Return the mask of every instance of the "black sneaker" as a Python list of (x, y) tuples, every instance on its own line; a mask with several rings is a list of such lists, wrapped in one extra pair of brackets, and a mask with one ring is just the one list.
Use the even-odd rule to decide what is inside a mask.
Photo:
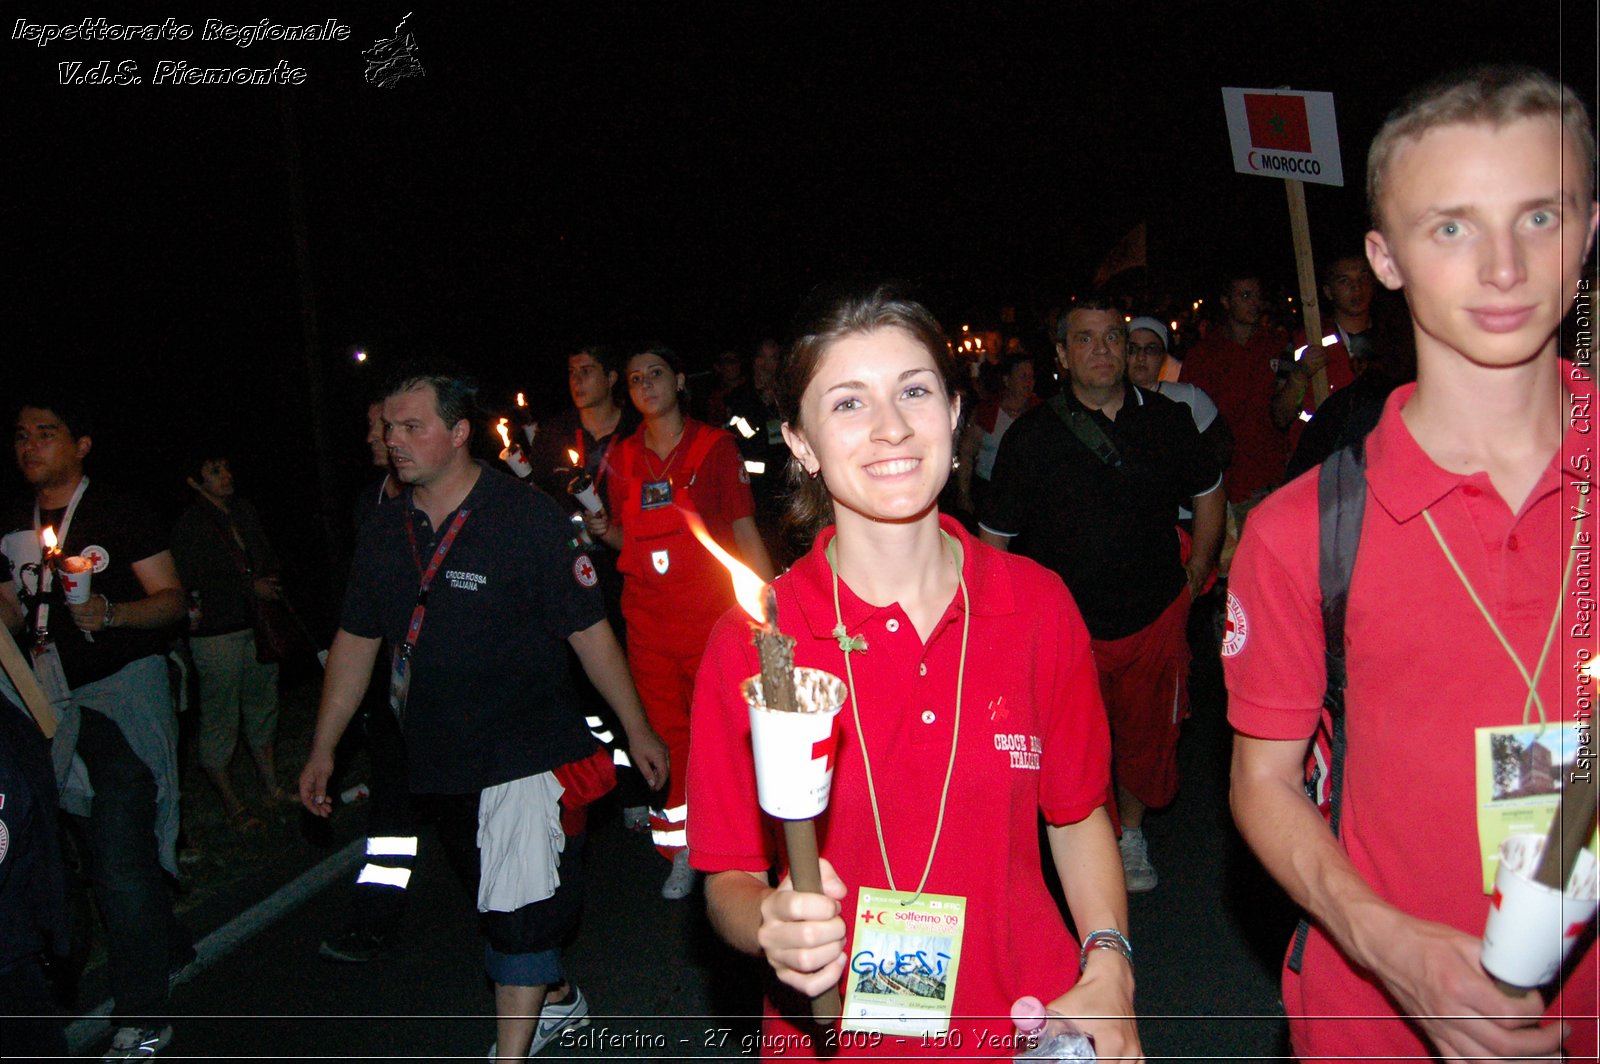
[(388, 944), (388, 937), (366, 929), (359, 928), (349, 930), (321, 943), (318, 955), (327, 960), (345, 963), (364, 963), (375, 959)]

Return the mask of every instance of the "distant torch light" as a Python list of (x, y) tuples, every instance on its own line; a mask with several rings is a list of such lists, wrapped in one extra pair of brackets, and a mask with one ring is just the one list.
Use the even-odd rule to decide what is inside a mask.
[(744, 460), (744, 467), (747, 472), (754, 475), (764, 475), (766, 471), (766, 465), (762, 460)]
[(1312, 420), (1313, 416), (1310, 412), (1302, 410), (1299, 414), (1299, 420), (1308, 423)]
[(358, 348), (353, 354), (354, 361), (358, 363), (365, 363), (368, 359), (368, 353)]
[(749, 439), (754, 438), (757, 434), (755, 429), (740, 415), (735, 415), (730, 418), (728, 424), (739, 432), (744, 438)]

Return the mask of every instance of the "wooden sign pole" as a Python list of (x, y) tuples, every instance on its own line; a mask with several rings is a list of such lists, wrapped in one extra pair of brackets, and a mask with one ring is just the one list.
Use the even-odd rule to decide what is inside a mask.
[(46, 738), (53, 738), (56, 730), (55, 715), (31, 668), (9, 630), (0, 624), (0, 664)]
[[(1303, 181), (1286, 179), (1285, 184), (1288, 200), (1302, 310), (1302, 321), (1308, 345), (1320, 343), (1323, 335), (1318, 296), (1315, 265), (1311, 244)], [(1314, 375), (1310, 384), (1315, 406), (1319, 407), (1329, 394), (1330, 389), (1325, 368)]]

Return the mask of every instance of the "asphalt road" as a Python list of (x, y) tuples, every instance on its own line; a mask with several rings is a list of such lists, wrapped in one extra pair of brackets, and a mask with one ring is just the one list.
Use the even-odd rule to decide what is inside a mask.
[[(481, 1059), (494, 1036), (492, 995), (481, 970), (481, 945), (467, 899), (424, 832), (403, 939), (378, 961), (363, 965), (337, 965), (317, 958), (318, 943), (340, 928), (350, 875), (329, 876), (332, 887), (304, 894), (303, 902), (177, 988), (173, 1001), (176, 1037), (162, 1058), (220, 1060)], [(1276, 986), (1276, 963), (1293, 925), (1290, 908), (1239, 842), (1226, 809), (1227, 734), (1214, 662), (1196, 664), (1194, 709), (1182, 747), (1183, 790), (1171, 809), (1146, 821), (1153, 859), (1162, 878), (1157, 890), (1131, 898), (1132, 935), (1139, 961), (1137, 1002), (1144, 1045), (1151, 1060), (1270, 1060), (1288, 1053)], [(566, 960), (596, 1013), (587, 1038), (546, 1049), (546, 1056), (597, 1059), (746, 1059), (757, 1025), (764, 968), (759, 962), (733, 953), (710, 932), (699, 893), (682, 902), (665, 902), (657, 892), (666, 867), (642, 838), (623, 831), (615, 807), (602, 806), (591, 826), (585, 926)], [(359, 806), (339, 812), (334, 829), (341, 840), (359, 836), (364, 818)]]

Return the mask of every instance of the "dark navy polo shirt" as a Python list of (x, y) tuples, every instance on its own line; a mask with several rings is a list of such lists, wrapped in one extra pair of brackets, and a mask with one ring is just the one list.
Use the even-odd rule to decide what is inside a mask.
[[(430, 586), (424, 623), (412, 659), (410, 690), (403, 721), (412, 790), (421, 793), (467, 793), (548, 770), (589, 755), (596, 748), (578, 709), (567, 672), (566, 638), (606, 617), (589, 560), (572, 546), (570, 523), (550, 497), (480, 463), (480, 477), (461, 505), (471, 512)], [(423, 512), (412, 507), (408, 491), (395, 505), (377, 508), (361, 531), (340, 626), (352, 634), (398, 645), (403, 641), (420, 584), (440, 534), (456, 517), (452, 512), (436, 531)], [(409, 509), (415, 532), (417, 561), (413, 556), (404, 519)], [(377, 668), (390, 668), (385, 655)]]
[(1063, 577), (1095, 639), (1117, 639), (1150, 625), (1176, 597), (1187, 579), (1180, 560), (1174, 517), (1178, 506), (1219, 485), (1220, 470), (1199, 436), (1187, 406), (1130, 384), (1115, 421), (1080, 404), (1069, 387), (1062, 392), (1070, 408), (1088, 413), (1111, 440), (1123, 460), (1119, 468), (1105, 463), (1074, 435), (1049, 403), (1024, 414), (1003, 438), (979, 519), (985, 529), (1014, 536), (1010, 549), (1042, 563)]

